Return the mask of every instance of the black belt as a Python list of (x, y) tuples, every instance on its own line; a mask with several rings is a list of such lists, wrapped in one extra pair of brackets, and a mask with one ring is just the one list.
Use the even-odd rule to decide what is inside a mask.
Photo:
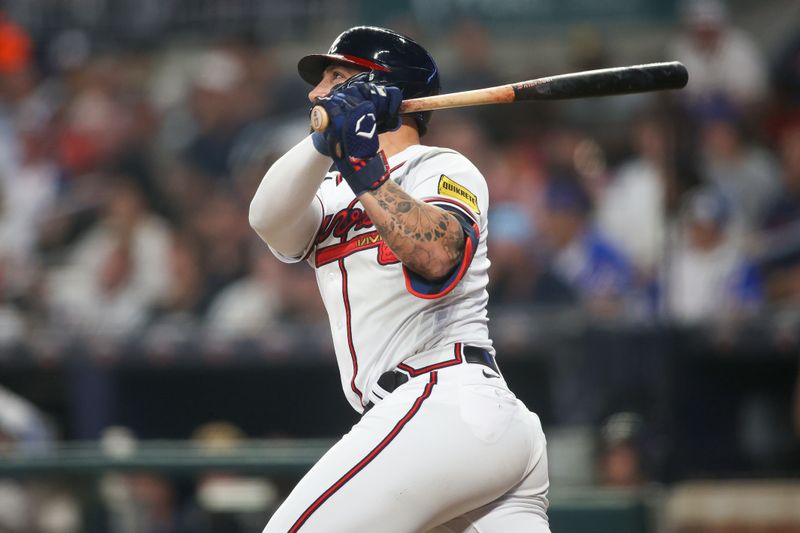
[[(499, 374), (500, 373), (495, 360), (491, 353), (484, 349), (472, 346), (465, 346), (462, 350), (464, 362), (484, 365)], [(409, 375), (399, 370), (390, 370), (381, 375), (377, 382), (380, 387), (387, 392), (391, 393), (409, 380)], [(365, 407), (364, 414), (375, 405), (371, 401)]]

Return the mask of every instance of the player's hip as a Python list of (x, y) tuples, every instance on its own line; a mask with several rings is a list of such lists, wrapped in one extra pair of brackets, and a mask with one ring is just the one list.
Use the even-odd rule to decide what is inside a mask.
[(504, 457), (504, 465), (495, 464), (491, 467), (498, 489), (503, 488), (502, 494), (516, 483), (522, 494), (547, 494), (546, 441), (538, 416), (532, 412), (509, 389), (502, 375), (481, 364), (461, 364), (438, 369), (412, 377), (366, 412), (356, 427), (376, 429), (380, 427), (393, 428), (401, 421), (407, 421), (410, 432), (427, 436), (424, 440), (433, 439), (451, 451), (453, 462), (463, 461), (465, 466), (481, 456), (487, 463), (494, 463), (496, 458)]

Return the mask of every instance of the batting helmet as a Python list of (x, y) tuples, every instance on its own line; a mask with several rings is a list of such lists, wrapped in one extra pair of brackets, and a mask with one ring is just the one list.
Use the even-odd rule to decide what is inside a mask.
[[(402, 91), (403, 99), (439, 94), (440, 84), (438, 67), (429, 53), (420, 45), (410, 38), (388, 29), (378, 27), (358, 26), (345, 31), (336, 38), (326, 54), (314, 54), (303, 57), (298, 63), (298, 71), (303, 80), (315, 86), (321, 81), (324, 70), (329, 64), (335, 62), (363, 69), (370, 72), (366, 80), (381, 85), (397, 87)], [(431, 112), (412, 113), (421, 135), (425, 133)]]

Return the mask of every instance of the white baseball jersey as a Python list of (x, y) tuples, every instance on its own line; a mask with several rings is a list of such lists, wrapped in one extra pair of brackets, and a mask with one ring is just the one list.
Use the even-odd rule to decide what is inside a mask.
[[(489, 296), (485, 289), (488, 281), (487, 228), (488, 191), (484, 177), (468, 159), (451, 149), (414, 145), (389, 158), (391, 178), (411, 196), (455, 212), (471, 226), (463, 259), (450, 278), (437, 286), (426, 281), (403, 266), (383, 241), (350, 188), (337, 172), (328, 173), (316, 196), (323, 208), (323, 219), (315, 239), (309, 243), (305, 256), (316, 272), (316, 277), (329, 318), (344, 392), (351, 405), (360, 413), (368, 402), (376, 400), (374, 386), (381, 374), (404, 363), (415, 369), (456, 359), (455, 346), (460, 343), (492, 350), (488, 332), (486, 307)], [(299, 260), (275, 254), (285, 262)]]

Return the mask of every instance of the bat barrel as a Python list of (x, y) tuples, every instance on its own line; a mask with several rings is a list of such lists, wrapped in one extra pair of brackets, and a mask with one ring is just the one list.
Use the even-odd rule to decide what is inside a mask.
[(549, 77), (513, 84), (516, 101), (533, 100), (552, 100), (619, 95), (680, 88), (684, 87), (688, 81), (688, 72), (680, 62), (665, 62), (581, 72)]

